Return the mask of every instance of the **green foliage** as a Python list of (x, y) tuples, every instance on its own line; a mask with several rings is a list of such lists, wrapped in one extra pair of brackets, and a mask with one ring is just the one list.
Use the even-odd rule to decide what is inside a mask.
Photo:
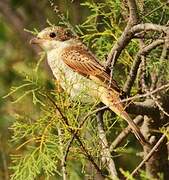
[[(123, 18), (121, 14), (121, 9), (120, 2), (118, 1), (106, 1), (106, 3), (98, 3), (87, 1), (81, 4), (81, 5), (90, 9), (90, 13), (89, 15), (83, 23), (75, 27), (75, 31), (79, 34), (84, 43), (90, 48), (102, 63), (105, 63), (107, 56), (110, 51), (112, 46), (116, 43), (117, 40), (121, 34), (124, 26), (125, 24)], [(131, 55), (138, 50), (138, 42), (133, 40), (129, 45), (127, 50), (125, 50), (117, 63), (120, 67), (121, 68), (128, 66), (130, 66), (133, 59)], [(125, 76), (127, 72), (119, 71), (117, 67), (113, 72), (114, 73), (114, 77), (118, 77), (118, 82), (123, 82), (124, 76)]]
[(47, 177), (53, 175), (54, 173), (58, 173), (60, 175), (59, 171), (57, 169), (57, 164), (61, 157), (61, 152), (59, 144), (58, 135), (54, 133), (52, 133), (52, 131), (56, 131), (57, 124), (55, 116), (54, 115), (51, 119), (51, 114), (46, 112), (46, 116), (41, 117), (37, 120), (33, 121), (29, 119), (23, 118), (25, 119), (18, 118), (18, 119), (13, 125), (11, 128), (14, 132), (13, 138), (12, 139), (15, 143), (20, 142), (18, 143), (23, 142), (18, 148), (17, 146), (17, 151), (21, 150), (22, 148), (26, 149), (25, 153), (21, 155), (20, 154), (14, 155), (12, 157), (13, 163), (16, 165), (11, 168), (14, 172), (13, 176), (12, 174), (12, 179), (33, 179), (38, 176), (36, 175), (43, 174)]
[[(58, 92), (54, 82), (44, 67), (44, 54), (42, 54), (37, 63), (31, 52), (27, 53), (27, 48), (24, 47), (23, 43), (19, 44), (17, 37), (6, 23), (0, 21), (0, 50), (1, 54), (0, 59), (0, 96), (1, 96), (0, 103), (1, 110), (0, 127), (2, 127), (2, 132), (6, 132), (10, 123), (10, 146), (11, 162), (9, 162), (11, 177), (12, 180), (21, 180), (26, 179), (30, 180), (37, 179), (62, 179), (62, 161), (64, 156), (68, 153), (66, 164), (66, 168), (68, 173), (68, 179), (82, 179), (95, 177), (95, 171), (90, 169), (90, 165), (86, 157), (84, 152), (76, 139), (72, 143), (69, 152), (66, 151), (72, 137), (72, 132), (78, 131), (80, 138), (90, 154), (94, 157), (95, 162), (107, 173), (101, 160), (101, 150), (100, 140), (98, 136), (96, 118), (93, 112), (98, 102), (88, 103), (81, 103), (80, 97), (76, 97), (76, 101), (72, 101), (65, 92)], [(82, 13), (86, 19), (78, 25), (72, 27), (69, 21), (73, 21), (71, 17), (71, 12), (67, 11), (66, 7), (70, 8), (70, 2), (60, 1), (60, 7), (65, 12), (65, 16), (59, 12), (59, 24), (66, 26), (74, 30), (74, 32), (80, 35), (84, 43), (89, 46), (103, 64), (111, 48), (115, 44), (125, 28), (128, 18), (128, 10), (120, 0), (92, 1), (88, 0), (81, 3), (81, 7), (85, 10)], [(118, 163), (121, 173), (125, 177), (133, 180), (129, 172), (122, 169), (132, 170), (140, 158), (135, 156), (137, 147), (135, 140), (131, 138), (131, 141), (124, 144), (120, 147), (113, 150), (112, 156)], [(132, 40), (125, 50), (122, 53), (112, 74), (119, 83), (124, 84), (129, 69), (138, 51), (139, 44), (137, 40)], [(139, 12), (143, 22), (149, 22), (166, 24), (169, 18), (169, 7), (164, 3), (158, 0), (147, 0), (145, 3), (145, 12)], [(147, 78), (152, 71), (157, 71), (162, 75), (164, 80), (169, 79), (168, 62), (158, 60), (162, 49), (155, 49), (148, 55), (147, 70)], [(107, 139), (111, 142), (125, 126), (122, 120), (108, 112), (104, 113), (104, 122)], [(25, 14), (32, 8), (29, 1), (22, 1), (10, 0), (14, 9), (20, 7), (22, 12), (22, 7), (26, 8)], [(47, 9), (44, 1), (38, 1), (38, 6), (42, 12), (50, 17), (43, 16), (46, 18), (50, 18), (51, 10)], [(67, 125), (50, 98), (53, 99), (56, 104), (68, 121), (69, 125)], [(51, 25), (58, 20), (52, 18), (46, 22)], [(140, 174), (141, 179), (147, 179), (144, 170)], [(27, 18), (32, 22), (35, 17), (30, 14)], [(34, 31), (25, 30), (34, 34), (38, 34), (35, 28)], [(30, 29), (29, 25), (34, 26), (33, 22), (28, 24), (26, 28)], [(1, 133), (7, 139), (9, 139), (9, 135)], [(146, 44), (152, 43), (147, 39)], [(85, 118), (83, 126), (80, 125)], [(4, 43), (9, 38), (9, 43)], [(132, 143), (132, 148), (127, 147)], [(38, 21), (42, 27), (42, 21)], [(153, 37), (159, 36), (154, 33)], [(133, 92), (137, 90), (136, 87)]]
[(120, 169), (121, 172), (124, 176), (125, 177), (130, 180), (134, 180), (136, 179), (132, 177), (128, 171), (124, 171), (123, 169)]
[[(101, 149), (98, 136), (98, 132), (96, 130), (96, 119), (93, 112), (95, 105), (99, 102), (82, 104), (79, 98), (75, 101), (70, 100), (68, 94), (64, 93), (59, 93), (54, 89), (49, 89), (46, 81), (41, 73), (40, 63), (43, 58), (43, 54), (36, 66), (32, 71), (31, 75), (26, 74), (25, 78), (20, 86), (14, 87), (11, 90), (4, 98), (7, 98), (12, 95), (14, 99), (12, 103), (21, 106), (22, 103), (26, 103), (31, 97), (33, 112), (31, 109), (31, 113), (22, 111), (15, 115), (15, 121), (10, 129), (13, 133), (11, 140), (11, 143), (15, 144), (16, 150), (11, 155), (12, 164), (11, 171), (13, 172), (11, 179), (16, 180), (29, 179), (33, 179), (39, 176), (43, 176), (47, 178), (52, 177), (61, 177), (62, 175), (61, 162), (66, 152), (67, 147), (72, 136), (70, 129), (74, 131), (78, 130), (83, 142), (93, 157), (100, 163), (100, 155)], [(67, 168), (69, 171), (70, 178), (77, 177), (81, 178), (85, 175), (88, 175), (86, 171), (79, 173), (81, 166), (86, 166), (88, 162), (81, 152), (81, 148), (75, 140), (72, 144), (68, 159), (76, 160), (73, 164), (77, 164), (78, 170), (75, 170), (71, 161), (67, 163)], [(108, 124), (105, 126), (107, 134), (112, 134), (114, 137), (113, 131), (118, 129), (112, 123), (110, 113), (105, 113), (105, 120)], [(52, 97), (52, 98), (69, 122), (69, 126), (65, 124), (65, 122), (56, 108), (52, 103), (48, 96)], [(121, 151), (115, 151), (119, 153), (132, 153), (123, 147)], [(81, 127), (78, 126), (86, 117), (85, 124)]]
[(145, 1), (145, 3), (144, 8), (145, 6), (144, 16), (142, 16), (144, 21), (146, 21), (158, 24), (160, 21), (160, 24), (166, 24), (167, 20), (168, 22), (169, 14), (169, 8), (167, 4), (167, 2), (163, 2), (158, 0), (148, 0), (150, 1)]
[[(43, 176), (47, 178), (53, 176), (61, 176), (61, 166), (60, 164), (62, 159), (65, 154), (65, 150), (72, 136), (70, 129), (74, 131), (79, 129), (81, 136), (86, 136), (86, 128), (89, 130), (88, 139), (85, 143), (89, 150), (94, 146), (98, 146), (97, 140), (98, 142), (97, 134), (95, 131), (93, 122), (85, 122), (86, 126), (79, 128), (79, 124), (83, 118), (82, 119), (83, 115), (87, 114), (92, 112), (94, 105), (86, 104), (81, 105), (80, 100), (74, 102), (70, 100), (67, 94), (55, 92), (55, 90), (49, 90), (45, 84), (45, 82), (38, 72), (41, 72), (36, 67), (31, 74), (32, 76), (26, 74), (26, 77), (21, 85), (12, 89), (10, 93), (3, 98), (16, 94), (20, 96), (13, 101), (14, 104), (19, 104), (23, 99), (26, 103), (26, 99), (32, 97), (32, 105), (38, 112), (38, 114), (34, 114), (24, 113), (15, 115), (16, 117), (15, 121), (10, 128), (12, 130), (13, 134), (11, 142), (15, 144), (16, 148), (15, 154), (11, 155), (13, 165), (11, 168), (12, 172), (14, 172), (10, 179), (22, 180), (23, 179), (33, 179), (39, 176)], [(85, 161), (84, 157), (80, 154), (80, 147), (73, 143), (69, 157), (74, 159), (80, 156), (78, 162), (84, 163)], [(51, 96), (69, 122), (69, 126), (67, 126), (59, 113), (56, 108), (52, 106), (52, 103), (48, 97)], [(67, 167), (72, 172), (74, 171), (72, 165), (68, 163)], [(73, 176), (79, 176), (75, 172), (70, 174), (70, 178), (73, 174)], [(96, 151), (92, 152), (93, 156), (98, 156)]]

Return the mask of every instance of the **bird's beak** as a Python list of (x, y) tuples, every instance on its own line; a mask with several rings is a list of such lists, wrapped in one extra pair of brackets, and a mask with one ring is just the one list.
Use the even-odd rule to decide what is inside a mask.
[(36, 37), (38, 38), (33, 38), (30, 40), (30, 44), (41, 44), (43, 41), (43, 39)]

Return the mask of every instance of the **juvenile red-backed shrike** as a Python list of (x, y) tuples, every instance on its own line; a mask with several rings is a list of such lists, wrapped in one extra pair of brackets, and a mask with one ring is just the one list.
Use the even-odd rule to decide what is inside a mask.
[(86, 46), (79, 41), (77, 37), (73, 36), (68, 30), (61, 27), (56, 26), (46, 28), (39, 33), (36, 38), (32, 39), (30, 43), (37, 44), (46, 51), (48, 63), (52, 71), (55, 78), (59, 81), (62, 88), (69, 93), (72, 98), (83, 95), (82, 100), (92, 99), (93, 97), (100, 100), (119, 116), (126, 120), (129, 125), (133, 131), (135, 135), (142, 144), (147, 143), (144, 137), (137, 126), (132, 120), (126, 111), (120, 99), (121, 92), (115, 80), (110, 77), (105, 68), (101, 63), (97, 61), (93, 54), (88, 50)]

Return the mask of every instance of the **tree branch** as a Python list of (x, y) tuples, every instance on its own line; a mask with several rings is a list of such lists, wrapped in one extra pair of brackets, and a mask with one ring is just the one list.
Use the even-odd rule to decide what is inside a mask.
[[(110, 151), (112, 151), (119, 146), (122, 142), (127, 136), (131, 131), (131, 130), (130, 126), (127, 126), (116, 138), (112, 143), (110, 147)], [(140, 115), (138, 116), (133, 120), (137, 125), (143, 121), (143, 117)]]
[[(169, 30), (169, 28), (166, 26), (159, 25), (150, 23), (140, 24), (135, 25), (130, 22), (130, 17), (127, 25), (120, 38), (119, 39), (113, 47), (108, 55), (107, 61), (106, 64), (107, 69), (108, 67), (111, 68), (111, 63), (114, 62), (114, 64), (115, 64), (123, 49), (127, 46), (131, 39), (135, 37), (135, 34), (140, 33), (142, 31), (146, 32), (147, 31), (158, 31), (158, 32), (167, 34)], [(133, 16), (136, 13), (132, 13)], [(136, 22), (135, 20), (134, 22)]]
[(163, 134), (156, 144), (152, 149), (147, 155), (141, 163), (135, 168), (131, 174), (131, 176), (134, 176), (137, 172), (145, 163), (146, 162), (151, 158), (151, 157), (157, 150), (166, 137), (166, 136), (167, 135)]
[(150, 23), (146, 23), (142, 24), (138, 24), (132, 27), (130, 31), (132, 35), (133, 35), (142, 31), (146, 32), (147, 31), (157, 31), (161, 33), (167, 33), (169, 31), (169, 27), (161, 25)]
[(148, 45), (138, 52), (136, 56), (130, 71), (129, 75), (125, 84), (123, 90), (127, 95), (129, 94), (132, 87), (134, 83), (135, 79), (136, 78), (138, 69), (141, 62), (141, 56), (143, 55), (147, 55), (151, 50), (160, 45), (164, 43), (164, 40), (160, 39), (157, 40)]
[(103, 119), (103, 113), (104, 113), (103, 111), (99, 111), (96, 115), (97, 119), (98, 129), (98, 133), (101, 141), (102, 149), (101, 153), (102, 157), (103, 158), (101, 158), (104, 163), (104, 159), (106, 159), (107, 167), (109, 168), (107, 168), (110, 174), (111, 179), (118, 179), (117, 172), (115, 166), (115, 164), (112, 158), (111, 159), (111, 155), (108, 143), (106, 136), (106, 134), (104, 130)]
[[(83, 150), (87, 158), (93, 165), (99, 174), (104, 177), (105, 176), (102, 172), (101, 170), (95, 162), (93, 158), (88, 151), (82, 142), (80, 138), (71, 128), (68, 128), (69, 132), (75, 137), (79, 144), (81, 149)], [(55, 107), (57, 111), (58, 111), (62, 118), (64, 124), (65, 124), (69, 127), (69, 123), (67, 117), (64, 116), (61, 110), (55, 102), (50, 96), (46, 95), (47, 97), (52, 103)]]
[(124, 99), (119, 102), (126, 102), (141, 98), (147, 97), (158, 92), (162, 91), (163, 90), (167, 90), (169, 87), (169, 83), (166, 84), (160, 87), (155, 89), (155, 90), (148, 92), (144, 94), (139, 95), (135, 95), (135, 96)]
[(132, 114), (139, 115), (147, 115), (152, 117), (155, 116), (159, 113), (158, 109), (155, 105), (154, 101), (150, 99), (147, 99), (143, 102), (138, 102), (130, 103), (130, 105), (126, 107), (127, 112)]
[(61, 159), (61, 163), (62, 173), (63, 180), (67, 180), (67, 175), (66, 166), (66, 162), (63, 160), (65, 160), (64, 157), (63, 153), (64, 155), (64, 150), (63, 145), (64, 147), (62, 139), (62, 131), (60, 127), (57, 128), (58, 132), (59, 141), (61, 152), (63, 156)]
[(138, 20), (137, 6), (135, 0), (128, 0), (129, 12), (130, 13), (129, 18), (127, 25), (118, 41), (115, 44), (108, 55), (107, 61), (106, 64), (107, 69), (110, 68), (111, 68), (111, 64), (112, 62), (114, 63), (113, 66), (115, 64), (117, 60), (125, 46), (129, 43), (133, 36), (133, 35), (130, 31), (131, 27), (136, 24), (137, 24)]

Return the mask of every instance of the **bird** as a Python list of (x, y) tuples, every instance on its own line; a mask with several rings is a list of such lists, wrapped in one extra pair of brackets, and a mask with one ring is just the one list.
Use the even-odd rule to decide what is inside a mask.
[(70, 96), (73, 99), (81, 97), (84, 101), (95, 99), (100, 101), (111, 109), (112, 111), (125, 120), (126, 120), (136, 137), (140, 142), (143, 145), (147, 144), (147, 142), (137, 125), (133, 121), (129, 115), (125, 110), (125, 106), (121, 101), (121, 91), (117, 83), (111, 76), (107, 71), (104, 65), (102, 65), (100, 61), (98, 61), (94, 54), (80, 41), (78, 37), (73, 34), (69, 29), (59, 26), (52, 26), (44, 29), (38, 33), (37, 37), (31, 39), (30, 43), (39, 45), (47, 54), (47, 60), (55, 78), (59, 81), (61, 86)]

